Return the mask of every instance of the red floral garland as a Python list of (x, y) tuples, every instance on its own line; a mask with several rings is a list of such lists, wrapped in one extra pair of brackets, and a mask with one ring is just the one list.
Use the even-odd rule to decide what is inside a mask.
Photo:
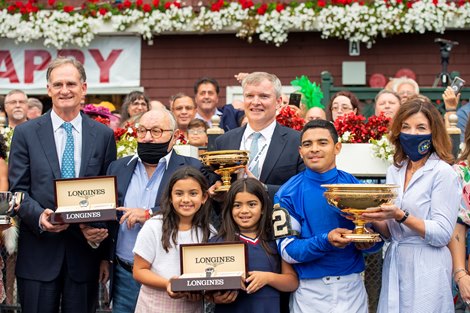
[(382, 114), (378, 116), (370, 116), (366, 123), (366, 118), (361, 115), (355, 115), (354, 113), (350, 113), (350, 114), (339, 117), (335, 120), (334, 125), (340, 137), (345, 133), (349, 131), (351, 135), (348, 142), (353, 143), (368, 143), (371, 138), (376, 140), (381, 139), (383, 135), (387, 133), (388, 129), (391, 119), (386, 117)]

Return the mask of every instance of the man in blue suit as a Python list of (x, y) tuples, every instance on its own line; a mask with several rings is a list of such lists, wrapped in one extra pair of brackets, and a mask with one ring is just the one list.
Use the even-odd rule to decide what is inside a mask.
[(255, 72), (246, 76), (242, 83), (246, 116), (248, 120), (247, 126), (234, 129), (217, 138), (216, 143), (217, 150), (250, 150), (250, 160), (246, 170), (247, 175), (258, 179), (265, 184), (271, 199), (274, 199), (274, 195), (281, 185), (304, 169), (304, 164), (298, 153), (300, 138), (299, 132), (283, 126), (276, 122), (276, 109), (282, 104), (281, 91), (282, 86), (280, 81), (275, 75), (263, 72)]
[(203, 169), (200, 161), (194, 158), (181, 156), (176, 153), (172, 148), (179, 133), (174, 116), (166, 109), (150, 110), (142, 116), (137, 127), (137, 154), (117, 160), (111, 164), (108, 170), (108, 174), (117, 176), (119, 210), (123, 213), (119, 220), (120, 224), (114, 239), (117, 235), (116, 243), (115, 260), (112, 283), (113, 313), (121, 312), (125, 313), (134, 311), (140, 286), (133, 278), (132, 271), (134, 256), (132, 251), (139, 231), (147, 219), (158, 211), (160, 207), (160, 198), (173, 173), (182, 166), (192, 166), (202, 171), (211, 183), (215, 181), (215, 174), (207, 172)]
[(108, 166), (116, 157), (116, 146), (112, 130), (80, 113), (80, 101), (87, 91), (86, 75), (82, 64), (73, 59), (59, 58), (50, 63), (46, 73), (48, 94), (52, 99), (52, 110), (41, 117), (17, 126), (12, 141), (9, 162), (9, 179), (12, 192), (23, 191), (25, 196), (18, 214), (21, 219), (16, 270), (19, 298), (23, 313), (44, 312), (59, 313), (59, 306), (64, 313), (73, 313), (96, 312), (99, 274), (103, 274), (102, 278), (106, 278), (105, 243), (101, 244), (108, 235), (107, 228), (95, 228), (82, 224), (52, 224), (50, 218), (55, 209), (54, 179), (104, 175)]

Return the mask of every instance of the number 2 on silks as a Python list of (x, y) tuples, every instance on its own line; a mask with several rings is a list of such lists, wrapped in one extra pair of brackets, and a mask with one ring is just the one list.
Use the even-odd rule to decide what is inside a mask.
[(277, 239), (285, 237), (292, 235), (298, 235), (298, 232), (292, 230), (290, 222), (290, 217), (288, 211), (284, 208), (280, 207), (279, 204), (275, 204), (272, 215), (274, 232), (274, 237)]

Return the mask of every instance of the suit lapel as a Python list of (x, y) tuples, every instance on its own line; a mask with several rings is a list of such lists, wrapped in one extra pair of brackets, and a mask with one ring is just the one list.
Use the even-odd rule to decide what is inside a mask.
[(60, 166), (59, 163), (55, 141), (54, 136), (54, 132), (50, 115), (50, 112), (38, 121), (38, 126), (37, 133), (41, 146), (46, 156), (46, 158), (52, 170), (55, 179), (61, 178)]
[(80, 172), (79, 177), (84, 177), (85, 175), (86, 169), (92, 154), (95, 143), (96, 133), (95, 135), (94, 129), (95, 125), (91, 121), (91, 120), (82, 113), (82, 152), (81, 159)]
[(286, 139), (285, 137), (286, 133), (277, 122), (274, 130), (270, 145), (268, 149), (264, 163), (261, 172), (260, 181), (265, 182), (267, 178), (273, 170), (276, 163), (283, 151), (286, 144)]
[(229, 138), (227, 145), (226, 150), (239, 150), (241, 146), (242, 141), (244, 132), (245, 132), (246, 126), (245, 124), (245, 126), (237, 128), (234, 130), (232, 130), (233, 134), (233, 136), (231, 139), (229, 136), (228, 140)]
[(126, 194), (138, 161), (138, 158), (134, 158), (126, 163), (124, 167), (122, 167), (122, 172), (120, 169), (117, 173), (118, 181), (118, 190), (122, 190), (122, 194), (119, 194), (119, 201), (120, 205), (124, 205), (124, 198)]

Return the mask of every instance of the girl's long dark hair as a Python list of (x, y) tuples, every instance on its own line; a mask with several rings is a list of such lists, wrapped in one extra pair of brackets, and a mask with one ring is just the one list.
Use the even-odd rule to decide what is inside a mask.
[(263, 185), (257, 180), (253, 178), (243, 178), (232, 183), (225, 200), (222, 211), (222, 224), (217, 236), (225, 241), (240, 241), (239, 235), (240, 231), (239, 227), (235, 222), (232, 215), (232, 210), (235, 200), (237, 194), (241, 192), (247, 192), (257, 197), (261, 203), (261, 212), (262, 214), (258, 224), (257, 234), (265, 251), (271, 254), (276, 253), (268, 246), (268, 241), (273, 240), (272, 213), (271, 206), (271, 202), (267, 193)]
[[(200, 185), (203, 195), (207, 194), (208, 188), (208, 182), (202, 173), (193, 167), (186, 166), (177, 170), (171, 177), (169, 183), (162, 196), (161, 209), (158, 213), (162, 216), (163, 223), (162, 230), (162, 236), (161, 241), (164, 249), (167, 253), (171, 247), (177, 245), (177, 238), (180, 219), (175, 210), (171, 201), (171, 194), (174, 186), (177, 181), (190, 178), (196, 181)], [(209, 197), (206, 202), (201, 207), (194, 216), (192, 220), (192, 228), (198, 228), (202, 230), (202, 240), (199, 242), (207, 242), (210, 236), (210, 211), (211, 207)], [(198, 236), (197, 231), (196, 234)]]

